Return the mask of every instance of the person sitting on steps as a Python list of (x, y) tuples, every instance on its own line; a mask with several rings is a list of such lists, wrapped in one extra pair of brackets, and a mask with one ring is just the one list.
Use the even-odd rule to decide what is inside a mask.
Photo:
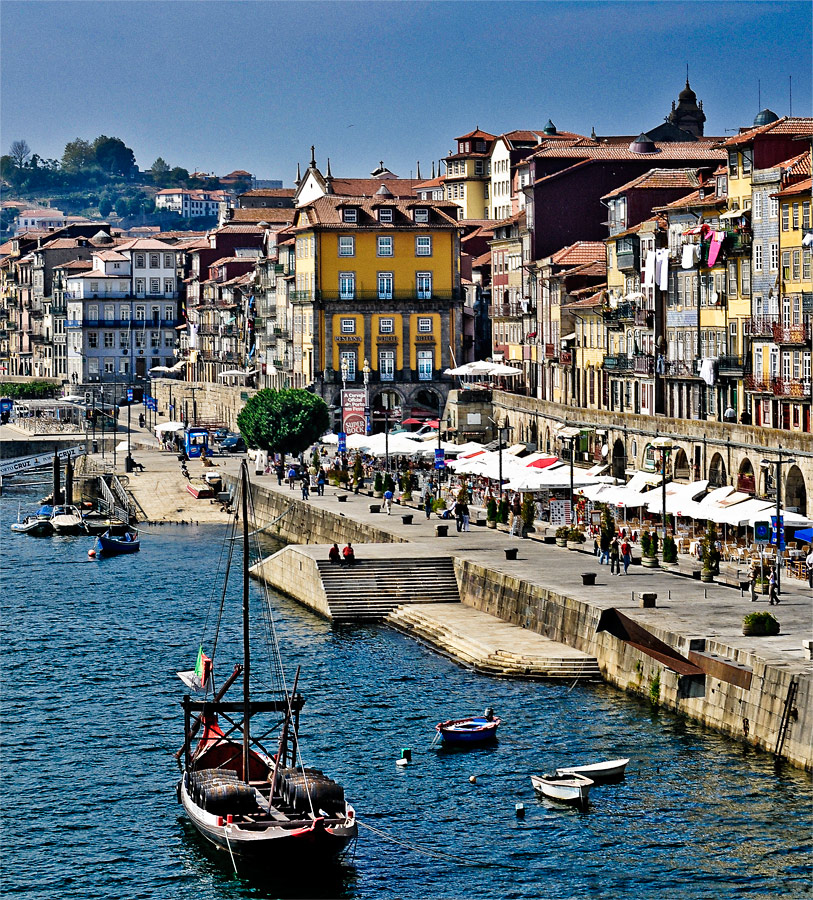
[(355, 554), (350, 541), (349, 540), (342, 552), (343, 558), (343, 565), (350, 567), (355, 564)]
[(335, 542), (329, 550), (328, 558), (331, 564), (341, 564), (341, 554), (337, 544)]

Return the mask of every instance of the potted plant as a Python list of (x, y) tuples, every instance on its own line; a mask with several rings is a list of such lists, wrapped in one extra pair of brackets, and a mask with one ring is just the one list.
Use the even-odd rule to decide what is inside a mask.
[(497, 521), (497, 502), (493, 497), (488, 499), (486, 508), (487, 520), (487, 528), (496, 529)]
[(642, 565), (649, 568), (655, 568), (659, 566), (658, 554), (659, 544), (656, 531), (650, 534), (645, 531), (641, 538), (641, 543), (643, 552)]
[(678, 552), (676, 543), (673, 537), (667, 534), (664, 538), (662, 552), (662, 563), (664, 566), (668, 566), (676, 564), (678, 560)]
[(390, 491), (394, 493), (395, 489), (395, 483), (391, 473), (387, 472), (384, 476), (383, 481), (383, 492)]
[(534, 531), (534, 522), (536, 513), (536, 509), (533, 494), (529, 493), (524, 493), (521, 510), (521, 515), (523, 526), (523, 535)]
[(384, 490), (383, 483), (383, 477), (381, 471), (376, 471), (374, 478), (374, 498), (382, 498)]
[(717, 534), (715, 526), (713, 522), (709, 520), (707, 523), (707, 529), (702, 544), (702, 560), (701, 581), (708, 583), (712, 582), (715, 575), (719, 575), (719, 568), (720, 554), (717, 548)]
[(742, 634), (748, 636), (774, 636), (780, 634), (780, 623), (770, 612), (764, 611), (746, 614), (743, 619)]
[(413, 499), (412, 490), (412, 478), (411, 473), (406, 469), (402, 474), (400, 479), (401, 497), (401, 502), (408, 502)]
[(358, 493), (363, 483), (364, 470), (362, 461), (360, 455), (356, 455), (353, 466), (353, 473), (354, 489), (355, 493)]
[(497, 523), (503, 525), (507, 526), (510, 515), (508, 500), (503, 498), (499, 502), (497, 510)]
[(556, 530), (555, 535), (556, 545), (563, 548), (567, 548), (567, 541), (570, 530), (568, 526), (561, 526)]
[(572, 526), (567, 529), (566, 540), (566, 546), (571, 550), (580, 550), (582, 545), (586, 540), (585, 536), (578, 527)]

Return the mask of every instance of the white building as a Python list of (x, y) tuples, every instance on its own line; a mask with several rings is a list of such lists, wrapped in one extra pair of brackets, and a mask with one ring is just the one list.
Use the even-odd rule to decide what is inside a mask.
[(174, 364), (178, 325), (178, 253), (173, 246), (157, 240), (141, 239), (92, 253), (92, 269), (66, 277), (66, 309), (67, 377), (74, 383), (122, 381), (128, 383), (148, 377), (148, 370), (154, 366)]
[(207, 216), (217, 217), (223, 209), (232, 208), (234, 204), (234, 196), (226, 191), (218, 190), (190, 190), (178, 188), (160, 190), (155, 197), (156, 209), (176, 212), (184, 218), (191, 218)]

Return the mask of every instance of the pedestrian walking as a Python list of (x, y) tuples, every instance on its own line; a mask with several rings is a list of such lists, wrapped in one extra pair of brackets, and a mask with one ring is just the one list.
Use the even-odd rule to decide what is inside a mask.
[(813, 548), (811, 548), (811, 551), (806, 558), (805, 562), (806, 562), (808, 582), (810, 588), (813, 589)]
[(384, 492), (383, 500), (384, 498), (384, 505), (387, 515), (391, 514), (392, 503), (393, 499), (393, 493), (390, 489)]
[(776, 567), (772, 567), (769, 582), (769, 605), (779, 605), (780, 601), (777, 583), (777, 572)]
[(511, 535), (522, 536), (522, 511), (520, 499), (518, 494), (515, 494), (511, 507), (512, 516)]
[(320, 467), (319, 472), (317, 476), (317, 493), (319, 497), (324, 496), (325, 482), (326, 481), (325, 476), (324, 470)]
[(626, 576), (631, 560), (631, 547), (629, 542), (625, 536), (620, 547), (621, 557), (624, 568), (624, 573)]
[(302, 480), (301, 489), (302, 499), (305, 500), (309, 499), (309, 481), (306, 475)]
[(433, 496), (431, 492), (427, 486), (426, 492), (425, 490), (424, 505), (425, 515), (427, 520), (430, 519), (433, 508)]
[(751, 602), (757, 602), (757, 572), (756, 568), (751, 570), (749, 582), (750, 592), (750, 596)]
[(454, 503), (453, 510), (453, 514), (455, 518), (456, 522), (456, 529), (458, 533), (461, 532), (463, 523), (462, 512), (463, 506), (462, 502), (458, 500)]
[(292, 465), (288, 470), (287, 475), (289, 486), (289, 490), (293, 491), (294, 490), (297, 473), (295, 468)]
[(610, 554), (610, 573), (613, 574), (620, 575), (620, 546), (617, 537), (614, 536), (610, 545), (609, 556)]
[(611, 540), (610, 536), (606, 531), (602, 531), (599, 538), (599, 545), (600, 553), (599, 564), (610, 563), (610, 550)]
[(470, 513), (469, 508), (467, 503), (463, 502), (461, 505), (460, 516), (461, 514), (462, 531), (467, 533), (470, 529)]

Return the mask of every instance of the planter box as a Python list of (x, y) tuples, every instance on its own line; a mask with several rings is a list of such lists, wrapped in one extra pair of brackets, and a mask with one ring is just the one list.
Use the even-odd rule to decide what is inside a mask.
[(402, 515), (402, 520), (403, 524), (407, 525), (411, 525), (413, 522), (413, 517), (412, 513), (407, 515)]
[(655, 568), (659, 567), (659, 561), (657, 557), (650, 557), (644, 556), (642, 559), (642, 563), (643, 567), (648, 568)]
[(486, 526), (491, 529), (496, 530), (497, 526), (497, 524), (496, 520), (492, 520), (488, 519), (490, 520), (486, 520)]
[(380, 513), (381, 511), (381, 505), (379, 504), (371, 504), (370, 503), (369, 508), (370, 513)]
[(582, 580), (584, 586), (594, 586), (595, 584), (597, 572), (587, 572), (581, 574)]
[(568, 550), (575, 551), (581, 551), (583, 548), (583, 543), (575, 541), (566, 541), (566, 545)]
[(714, 579), (714, 573), (710, 572), (702, 571), (701, 569), (700, 576), (700, 580), (704, 583), (713, 583)]
[(448, 537), (448, 525), (437, 525), (435, 530), (437, 537)]
[(567, 548), (567, 542), (565, 539), (561, 538), (556, 538), (555, 540), (556, 546), (563, 548)]
[(505, 554), (506, 560), (512, 561), (517, 559), (518, 548), (505, 548)]

